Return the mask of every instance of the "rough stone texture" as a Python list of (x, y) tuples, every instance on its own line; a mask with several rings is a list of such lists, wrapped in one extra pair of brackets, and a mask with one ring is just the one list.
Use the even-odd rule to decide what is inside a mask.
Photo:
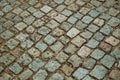
[(0, 80), (120, 80), (120, 0), (0, 0)]

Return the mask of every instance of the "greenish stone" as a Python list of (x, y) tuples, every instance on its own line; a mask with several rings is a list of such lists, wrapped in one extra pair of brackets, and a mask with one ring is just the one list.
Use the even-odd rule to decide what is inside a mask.
[(27, 10), (32, 13), (36, 12), (37, 10), (33, 7), (29, 7)]
[(111, 53), (111, 55), (112, 55), (118, 59), (120, 59), (120, 49), (119, 48), (115, 48)]
[(61, 64), (56, 61), (55, 61), (52, 60), (48, 62), (45, 66), (45, 67), (49, 72), (53, 72), (57, 70), (61, 65)]
[(7, 41), (6, 45), (11, 49), (16, 48), (14, 47), (18, 47), (16, 46), (20, 43), (14, 39), (11, 39)]
[(15, 24), (13, 22), (8, 20), (8, 21), (3, 24), (3, 27), (8, 28), (9, 28)]
[(23, 68), (17, 63), (16, 63), (9, 67), (10, 70), (16, 74), (19, 74), (22, 70)]
[(76, 27), (79, 29), (84, 29), (88, 26), (87, 25), (80, 21), (79, 20), (76, 24)]
[(42, 42), (38, 42), (35, 46), (37, 48), (42, 52), (46, 50), (48, 46), (46, 46), (48, 45)]
[(4, 69), (1, 65), (0, 68), (0, 74)]
[(71, 24), (67, 22), (63, 22), (60, 27), (64, 30), (67, 31), (73, 26)]
[(0, 16), (3, 16), (4, 14), (1, 10), (0, 12)]
[(101, 6), (96, 9), (96, 10), (100, 12), (101, 13), (105, 12), (107, 9), (105, 7)]
[(49, 35), (47, 35), (44, 39), (45, 42), (50, 45), (56, 41), (56, 40), (53, 36)]
[(90, 56), (98, 60), (101, 58), (105, 55), (105, 51), (104, 53), (103, 51), (99, 49), (95, 49)]
[(29, 40), (24, 41), (21, 45), (21, 47), (26, 49), (29, 48), (34, 44), (33, 41)]
[(103, 65), (110, 69), (113, 65), (115, 63), (115, 59), (112, 57), (108, 55), (105, 55), (100, 61)]
[(26, 34), (25, 34), (21, 32), (22, 33), (19, 33), (16, 37), (16, 39), (20, 40), (21, 42), (25, 41), (28, 37), (30, 35)]
[(46, 78), (48, 74), (45, 70), (41, 70), (41, 69), (34, 75), (33, 76), (33, 80), (46, 80)]
[(117, 17), (112, 17), (108, 22), (109, 25), (113, 27), (115, 27), (119, 25), (120, 21), (120, 19), (116, 18)]
[(97, 17), (99, 14), (99, 12), (95, 10), (91, 10), (88, 14), (92, 17)]
[(89, 25), (87, 29), (92, 32), (96, 32), (99, 28), (98, 26), (91, 24), (90, 27)]
[(73, 15), (73, 16), (79, 19), (80, 19), (84, 16), (78, 12)]
[(100, 33), (101, 32), (106, 35), (109, 35), (110, 33), (113, 29), (111, 26), (107, 25), (105, 25), (105, 27), (104, 25), (102, 29), (101, 27)]
[(99, 41), (103, 40), (104, 36), (104, 35), (99, 32), (98, 32), (92, 37), (95, 39)]
[(77, 20), (77, 18), (76, 18), (72, 16), (70, 18), (69, 17), (67, 21), (70, 23), (74, 24)]
[(107, 20), (111, 18), (111, 16), (109, 14), (103, 13), (100, 15), (100, 18)]
[(0, 34), (1, 38), (5, 39), (5, 40), (10, 38), (14, 36), (14, 34), (8, 30), (4, 31), (4, 32)]
[(52, 75), (49, 79), (50, 80), (64, 80), (64, 77), (58, 73), (56, 73)]
[(91, 48), (96, 48), (98, 46), (99, 42), (94, 39), (90, 39), (86, 45), (87, 46)]
[(22, 19), (20, 16), (16, 16), (11, 20), (15, 23), (17, 23), (23, 20)]
[(1, 33), (6, 30), (5, 29), (4, 27), (0, 25), (0, 33)]
[(39, 33), (43, 35), (47, 35), (51, 30), (48, 28), (44, 26), (42, 27), (38, 30), (38, 34)]
[(30, 56), (26, 54), (22, 54), (18, 60), (19, 63), (23, 65), (28, 65), (32, 60)]
[(60, 4), (64, 2), (64, 0), (53, 0), (58, 4)]
[(0, 63), (3, 63), (7, 66), (12, 63), (15, 59), (15, 57), (9, 54), (5, 54), (5, 55), (0, 57)]
[(85, 80), (96, 80), (88, 75), (84, 78), (82, 79)]
[(19, 75), (20, 80), (28, 80), (31, 76), (33, 73), (31, 70), (28, 69), (26, 70)]
[(89, 72), (89, 71), (83, 68), (79, 68), (73, 73), (73, 77), (75, 77), (75, 79), (79, 80), (86, 76)]
[(36, 11), (38, 12), (34, 12), (33, 14), (36, 18), (40, 18), (45, 15), (44, 14), (44, 13), (40, 11)]
[(23, 20), (25, 23), (29, 25), (32, 24), (35, 19), (35, 17), (31, 16), (29, 16), (24, 19)]
[(63, 12), (62, 10), (62, 14), (67, 15), (65, 16), (70, 16), (72, 13), (73, 12), (67, 9), (66, 8)]
[(89, 69), (92, 69), (94, 66), (96, 62), (94, 59), (90, 58), (88, 58), (88, 60), (87, 58), (83, 64), (83, 66)]
[(45, 63), (41, 60), (37, 58), (38, 59), (36, 59), (31, 63), (29, 64), (29, 68), (33, 70), (34, 71), (36, 71), (44, 65)]
[(85, 38), (88, 39), (93, 35), (91, 32), (87, 31), (84, 32), (83, 31), (80, 35)]
[(5, 12), (8, 12), (12, 10), (13, 8), (9, 5), (5, 6), (2, 10)]
[(90, 72), (90, 75), (93, 76), (99, 80), (101, 79), (107, 74), (108, 70), (104, 67), (100, 65), (96, 65), (94, 69)]
[(92, 17), (88, 16), (84, 16), (82, 20), (84, 23), (88, 24), (94, 19)]
[(50, 46), (50, 50), (51, 49), (55, 52), (59, 52), (64, 46), (61, 42), (57, 41), (54, 45)]

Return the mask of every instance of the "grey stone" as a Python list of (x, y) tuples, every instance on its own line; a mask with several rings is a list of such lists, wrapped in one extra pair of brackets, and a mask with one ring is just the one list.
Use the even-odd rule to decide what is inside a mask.
[(64, 80), (63, 76), (58, 73), (56, 73), (52, 75), (49, 79), (50, 80)]
[(96, 48), (99, 43), (99, 42), (94, 39), (90, 39), (86, 45), (87, 46), (91, 48)]
[(11, 49), (16, 48), (14, 47), (18, 47), (16, 46), (20, 43), (14, 39), (11, 39), (7, 41), (6, 45)]

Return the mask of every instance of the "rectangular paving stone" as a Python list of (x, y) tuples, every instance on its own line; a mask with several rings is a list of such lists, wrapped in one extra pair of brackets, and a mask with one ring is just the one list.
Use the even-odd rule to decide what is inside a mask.
[(45, 15), (44, 13), (40, 11), (37, 11), (32, 14), (37, 18), (40, 18)]
[(94, 69), (90, 72), (90, 75), (95, 77), (96, 78), (100, 80), (100, 79), (104, 79), (102, 78), (107, 74), (108, 70), (104, 67), (100, 65), (96, 65)]
[(47, 71), (41, 69), (34, 75), (33, 76), (33, 80), (40, 80), (38, 79), (42, 80), (46, 80), (47, 75), (48, 75)]
[(33, 13), (37, 11), (34, 7), (29, 7), (27, 10), (31, 13)]
[(5, 39), (5, 40), (10, 38), (14, 36), (14, 35), (11, 31), (7, 30), (2, 33), (0, 35), (1, 38)]
[(92, 17), (88, 16), (84, 16), (82, 20), (84, 23), (88, 24), (94, 19)]
[(67, 37), (68, 36), (71, 38), (75, 37), (78, 33), (79, 34), (80, 31), (79, 30), (75, 28), (71, 28), (67, 33)]
[(99, 46), (101, 49), (107, 52), (111, 51), (112, 46), (110, 44), (103, 42), (101, 42)]
[(90, 39), (86, 44), (86, 46), (90, 47), (91, 48), (96, 48), (98, 46), (99, 42), (94, 39)]
[(115, 58), (111, 56), (107, 55), (105, 55), (100, 61), (103, 65), (110, 69), (113, 65), (115, 62)]
[(7, 41), (6, 44), (10, 49), (12, 49), (16, 47), (18, 47), (16, 46), (20, 43), (14, 39), (11, 39)]
[(51, 20), (51, 21), (47, 23), (47, 26), (52, 29), (53, 29), (59, 26), (60, 24), (54, 20)]
[(115, 48), (111, 53), (111, 55), (117, 58), (118, 60), (120, 57), (120, 49), (119, 48)]
[(88, 14), (92, 17), (97, 17), (99, 14), (99, 12), (95, 10), (91, 10)]
[(29, 55), (24, 53), (24, 55), (23, 53), (17, 61), (19, 63), (23, 65), (28, 65), (32, 60), (32, 59)]
[(64, 80), (63, 76), (58, 73), (56, 73), (52, 75), (49, 79), (50, 80)]
[(29, 68), (33, 70), (34, 71), (36, 71), (43, 66), (44, 66), (45, 63), (41, 60), (38, 58), (36, 58), (33, 62), (29, 64)]
[(78, 49), (75, 45), (71, 44), (67, 44), (69, 45), (63, 50), (68, 54), (74, 54), (77, 50)]
[(50, 6), (46, 5), (44, 6), (40, 9), (40, 10), (46, 13), (47, 13), (52, 10), (52, 9)]
[(76, 27), (81, 30), (82, 28), (82, 30), (86, 28), (87, 26), (88, 25), (84, 23), (79, 20), (76, 24)]
[(19, 78), (22, 80), (26, 80), (30, 78), (33, 73), (31, 70), (28, 69), (26, 70), (19, 75)]
[(120, 19), (116, 18), (117, 17), (113, 17), (108, 21), (107, 25), (108, 24), (113, 27), (115, 27), (119, 25), (120, 21)]
[(46, 71), (53, 72), (55, 71), (62, 65), (56, 61), (52, 60), (48, 62), (45, 66), (45, 68), (48, 70)]
[(82, 59), (78, 56), (76, 55), (72, 55), (68, 60), (69, 63), (71, 63), (73, 67), (77, 67), (82, 63)]
[(101, 58), (105, 55), (105, 52), (99, 49), (95, 49), (91, 54), (90, 56), (94, 58), (95, 59), (99, 60)]
[(73, 26), (71, 24), (67, 22), (63, 22), (60, 26), (63, 30), (67, 31)]
[(43, 35), (47, 35), (51, 30), (48, 28), (44, 26), (42, 27), (39, 29), (38, 28), (38, 33), (42, 34)]
[(88, 69), (92, 69), (94, 66), (96, 62), (97, 61), (91, 58), (89, 58), (85, 60), (83, 64), (84, 67)]
[(62, 11), (62, 15), (63, 14), (66, 16), (70, 16), (73, 12), (67, 9), (65, 9)]
[(0, 27), (0, 32), (1, 34), (4, 30), (5, 32), (5, 29), (1, 24)]
[(104, 26), (104, 20), (99, 18), (97, 18), (92, 22), (95, 24), (101, 27), (103, 24)]
[(66, 20), (67, 18), (67, 17), (61, 14), (58, 14), (58, 16), (54, 17), (54, 19), (61, 23), (62, 22)]
[(0, 63), (3, 63), (7, 66), (12, 63), (15, 59), (15, 57), (10, 54), (6, 54), (0, 57)]
[(13, 9), (10, 5), (6, 5), (2, 10), (2, 11), (7, 12), (11, 11)]
[(59, 52), (64, 46), (61, 42), (57, 41), (54, 45), (50, 46), (50, 50), (51, 49), (55, 52)]
[(110, 33), (111, 31), (112, 33), (113, 29), (112, 27), (108, 25), (104, 25), (100, 30), (100, 32), (101, 32), (106, 35), (109, 35)]
[(70, 18), (69, 17), (67, 21), (72, 24), (76, 24), (75, 23), (78, 19), (72, 16)]
[(24, 41), (22, 44), (21, 42), (21, 47), (24, 49), (28, 49), (29, 48), (34, 44), (33, 41), (29, 40)]
[(25, 23), (21, 22), (19, 23), (18, 23), (14, 26), (20, 31), (27, 27), (27, 25)]
[(80, 33), (80, 36), (84, 37), (85, 39), (89, 39), (93, 34), (89, 31), (85, 30), (87, 31)]
[(56, 57), (56, 58), (60, 63), (64, 63), (68, 58), (69, 56), (63, 52), (62, 52), (58, 53), (58, 55)]
[(104, 39), (104, 35), (102, 33), (98, 32), (92, 37), (95, 39), (99, 41), (103, 40)]
[(50, 45), (56, 41), (56, 40), (53, 36), (49, 35), (47, 35), (44, 39), (45, 42)]
[(112, 45), (112, 46), (116, 46), (120, 41), (120, 40), (112, 36), (110, 36), (106, 38), (105, 41), (106, 42)]
[(91, 49), (85, 46), (82, 46), (78, 51), (77, 53), (80, 57), (85, 58), (89, 55), (91, 55), (89, 54), (93, 51)]
[(92, 32), (96, 32), (99, 28), (99, 27), (93, 24), (89, 25), (87, 29)]
[(42, 42), (38, 42), (35, 46), (37, 48), (42, 52), (46, 50), (48, 46), (46, 46), (48, 45)]
[(71, 40), (72, 43), (79, 47), (80, 47), (87, 41), (85, 39), (79, 36), (77, 36)]
[(73, 77), (75, 77), (75, 79), (79, 80), (86, 76), (89, 72), (87, 69), (82, 68), (78, 68), (73, 74)]
[(23, 19), (23, 21), (27, 24), (29, 25), (32, 24), (35, 19), (35, 17), (31, 16), (29, 16)]
[(16, 74), (19, 74), (22, 70), (23, 68), (17, 63), (16, 63), (9, 67), (10, 70)]

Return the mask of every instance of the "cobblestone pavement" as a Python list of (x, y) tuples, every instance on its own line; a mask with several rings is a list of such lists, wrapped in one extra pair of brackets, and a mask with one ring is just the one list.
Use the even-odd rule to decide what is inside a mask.
[(120, 0), (0, 0), (0, 80), (120, 80)]

